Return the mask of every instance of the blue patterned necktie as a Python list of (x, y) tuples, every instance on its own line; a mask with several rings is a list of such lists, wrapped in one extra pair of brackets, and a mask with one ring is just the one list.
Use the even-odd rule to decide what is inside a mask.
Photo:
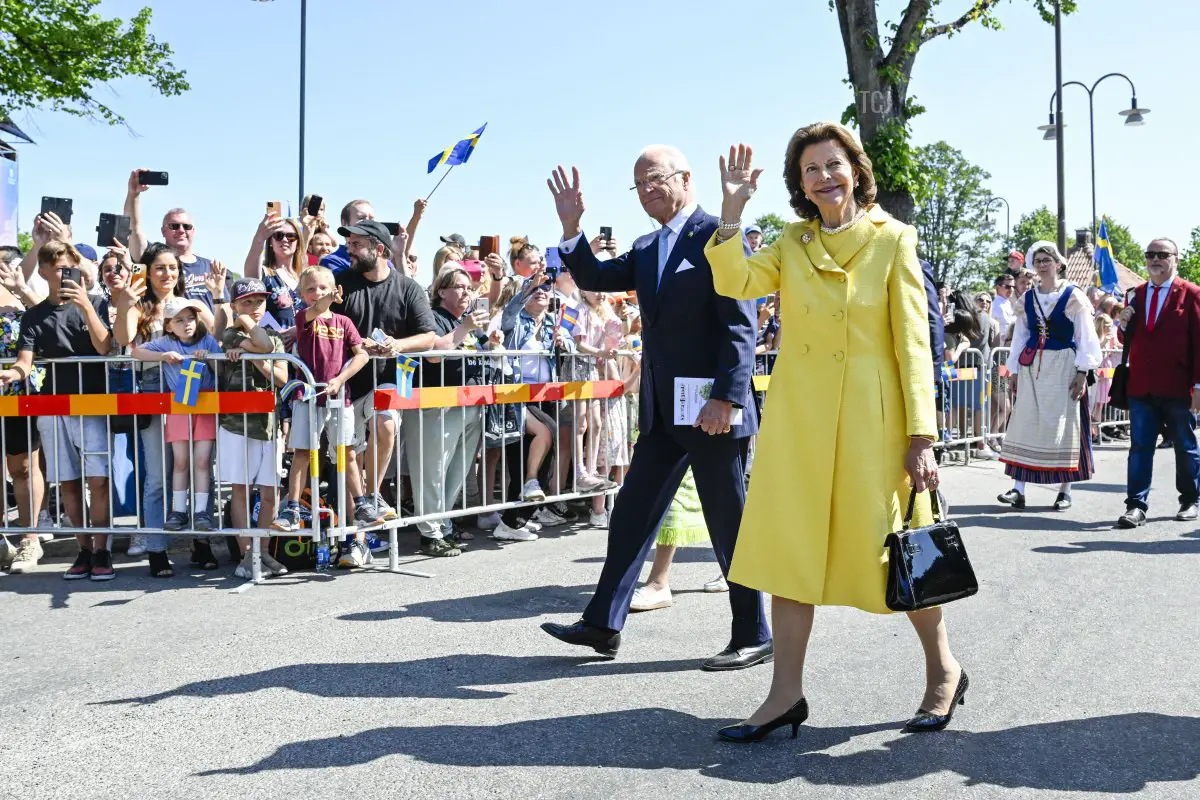
[(668, 242), (671, 231), (669, 227), (664, 225), (659, 232), (658, 243), (658, 281), (656, 285), (660, 287), (666, 263), (669, 256)]

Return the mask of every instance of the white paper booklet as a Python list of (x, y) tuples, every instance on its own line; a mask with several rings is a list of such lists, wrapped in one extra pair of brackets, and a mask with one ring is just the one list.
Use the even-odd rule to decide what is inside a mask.
[[(674, 385), (674, 424), (692, 426), (695, 422), (701, 409), (710, 397), (714, 380), (702, 378), (676, 378)], [(739, 425), (742, 421), (743, 409), (734, 409), (731, 425)]]

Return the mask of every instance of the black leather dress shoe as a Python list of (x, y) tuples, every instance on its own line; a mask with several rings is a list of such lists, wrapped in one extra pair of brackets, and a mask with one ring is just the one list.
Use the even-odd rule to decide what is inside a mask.
[(1072, 504), (1071, 496), (1067, 493), (1059, 492), (1053, 506), (1054, 510), (1061, 511), (1071, 508)]
[(621, 640), (621, 633), (593, 625), (581, 620), (571, 625), (567, 626), (554, 623), (542, 623), (541, 628), (550, 635), (566, 643), (588, 647), (603, 655), (616, 656)]
[(1010, 506), (1015, 509), (1024, 509), (1026, 506), (1025, 496), (1014, 489), (997, 496), (997, 500), (1002, 503)]
[(1129, 508), (1124, 515), (1120, 516), (1117, 522), (1117, 527), (1124, 529), (1131, 529), (1139, 527), (1146, 523), (1146, 515), (1144, 511), (1138, 508)]
[(939, 731), (947, 727), (957, 706), (965, 704), (965, 694), (969, 686), (969, 680), (964, 669), (956, 688), (949, 710), (945, 715), (938, 715), (919, 708), (917, 713), (905, 726), (905, 731), (914, 733)]
[(1196, 503), (1188, 503), (1181, 505), (1179, 512), (1175, 515), (1175, 520), (1180, 521), (1193, 521), (1197, 519), (1200, 514), (1198, 514), (1198, 508)]
[(773, 659), (773, 642), (769, 641), (765, 644), (747, 647), (735, 648), (731, 646), (705, 661), (701, 668), (706, 671), (727, 671), (743, 669), (765, 663), (770, 663)]
[(778, 717), (762, 725), (753, 725), (745, 723), (723, 727), (718, 730), (718, 736), (727, 741), (742, 743), (750, 743), (760, 741), (777, 728), (791, 726), (793, 739), (797, 738), (799, 726), (809, 717), (809, 709), (806, 699), (802, 697), (795, 705)]

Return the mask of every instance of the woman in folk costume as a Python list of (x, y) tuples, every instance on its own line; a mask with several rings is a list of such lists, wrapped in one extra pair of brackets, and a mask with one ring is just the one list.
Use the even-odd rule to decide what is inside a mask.
[(1083, 292), (1065, 281), (1065, 260), (1051, 241), (1037, 241), (1028, 250), (1027, 263), (1032, 263), (1039, 279), (1038, 286), (1028, 291), (1016, 307), (1012, 348), (1006, 365), (1016, 390), (1016, 399), (1000, 458), (1006, 465), (1006, 474), (1014, 479), (1014, 488), (998, 496), (998, 501), (1018, 509), (1024, 509), (1026, 482), (1060, 485), (1053, 509), (1061, 511), (1071, 507), (1071, 483), (1091, 478), (1093, 470), (1088, 403), (1086, 397), (1087, 373), (1100, 365), (1102, 354), (1093, 321), (1093, 307)]

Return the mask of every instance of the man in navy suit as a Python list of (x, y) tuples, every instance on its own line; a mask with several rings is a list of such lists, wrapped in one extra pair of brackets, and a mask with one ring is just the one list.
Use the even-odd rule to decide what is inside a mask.
[[(663, 227), (637, 240), (629, 252), (603, 263), (595, 258), (579, 226), (584, 209), (578, 170), (573, 168), (571, 182), (561, 165), (548, 182), (563, 226), (562, 259), (581, 289), (603, 292), (636, 290), (643, 321), (640, 432), (628, 472), (611, 516), (607, 557), (594, 595), (579, 622), (570, 626), (545, 623), (542, 628), (560, 640), (615, 656), (639, 573), (686, 470), (690, 464), (721, 571), (727, 575), (737, 538), (745, 499), (744, 475), (749, 437), (758, 432), (751, 385), (754, 364), (756, 306), (717, 295), (703, 247), (720, 223), (696, 205), (690, 171), (683, 155), (673, 147), (655, 146), (645, 149), (634, 165), (634, 186), (644, 210)], [(732, 632), (728, 647), (702, 664), (705, 670), (741, 669), (772, 660), (773, 647), (760, 592), (731, 583)], [(713, 379), (711, 394), (693, 425), (675, 425), (674, 402), (676, 377)]]

